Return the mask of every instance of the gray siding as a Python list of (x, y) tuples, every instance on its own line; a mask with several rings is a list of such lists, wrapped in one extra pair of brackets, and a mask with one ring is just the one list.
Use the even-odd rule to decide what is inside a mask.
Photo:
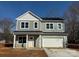
[[(37, 31), (50, 32), (65, 32), (65, 24), (61, 22), (47, 22), (34, 21), (29, 21), (23, 20), (19, 20), (15, 23), (17, 23), (16, 26), (16, 30), (21, 31)], [(30, 23), (29, 24), (29, 29), (25, 29), (27, 28), (23, 29), (19, 26), (22, 26), (20, 24), (22, 21)], [(53, 23), (53, 29), (46, 29), (46, 24), (49, 23)], [(34, 29), (34, 22), (37, 22), (38, 24), (38, 28), (36, 29)], [(58, 24), (60, 23), (61, 25), (61, 29), (58, 29)]]
[[(21, 31), (31, 31), (34, 30), (32, 31), (40, 30), (40, 22), (38, 21), (29, 21), (23, 20), (18, 20), (17, 23), (16, 27), (17, 25), (16, 30)], [(28, 22), (29, 24), (28, 23), (29, 28), (28, 29), (24, 28), (26, 29), (21, 28), (21, 25), (20, 25), (22, 21), (24, 22)], [(39, 24), (37, 26), (39, 27), (35, 29), (34, 26), (34, 22), (37, 22)]]
[[(65, 28), (64, 23), (60, 23), (61, 25), (61, 29), (58, 29), (58, 26), (59, 22), (56, 23), (52, 22), (45, 22), (41, 23), (41, 30), (44, 32), (64, 32), (65, 30)], [(46, 24), (48, 23), (52, 23), (53, 25), (53, 29), (46, 29)]]

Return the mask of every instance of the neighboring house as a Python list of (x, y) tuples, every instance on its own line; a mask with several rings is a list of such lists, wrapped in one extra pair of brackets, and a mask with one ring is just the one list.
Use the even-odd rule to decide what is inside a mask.
[(13, 34), (14, 34), (14, 39), (13, 48), (30, 48), (39, 47), (37, 48), (50, 47), (48, 48), (54, 47), (59, 48), (59, 47), (63, 48), (66, 47), (67, 41), (67, 34), (65, 32), (65, 28), (64, 19), (58, 18), (47, 18), (49, 17), (41, 18), (39, 17), (30, 11), (27, 12), (20, 16), (16, 18), (16, 29)]

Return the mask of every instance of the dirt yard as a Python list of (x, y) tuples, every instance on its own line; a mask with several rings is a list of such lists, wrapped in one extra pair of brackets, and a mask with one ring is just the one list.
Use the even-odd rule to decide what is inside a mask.
[(47, 57), (47, 56), (44, 50), (31, 50), (23, 49), (19, 49), (7, 48), (1, 48), (0, 51), (0, 57)]
[[(12, 47), (9, 46), (10, 44), (8, 44), (8, 46), (5, 46), (5, 44), (0, 44), (0, 57), (47, 57), (47, 55), (43, 49), (34, 49), (34, 50), (33, 49), (30, 50), (30, 49), (13, 49)], [(9, 47), (8, 46), (9, 46)]]

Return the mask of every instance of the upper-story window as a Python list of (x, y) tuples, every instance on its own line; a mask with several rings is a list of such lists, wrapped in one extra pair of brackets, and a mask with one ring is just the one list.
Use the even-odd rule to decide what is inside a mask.
[(24, 28), (24, 22), (21, 22), (21, 28)]
[(53, 29), (53, 24), (50, 24), (50, 29)]
[(25, 28), (28, 28), (28, 22), (25, 22)]
[(28, 22), (21, 22), (21, 28), (28, 28)]
[(35, 28), (37, 28), (37, 22), (35, 22)]
[(61, 29), (61, 24), (58, 24), (58, 28)]
[(49, 29), (49, 24), (46, 24), (46, 28)]
[(53, 24), (52, 23), (48, 23), (47, 25), (46, 23), (46, 29), (53, 29)]

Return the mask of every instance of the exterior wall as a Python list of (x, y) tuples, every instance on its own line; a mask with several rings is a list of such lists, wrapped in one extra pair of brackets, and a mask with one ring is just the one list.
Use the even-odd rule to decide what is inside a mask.
[(42, 41), (41, 43), (42, 37), (40, 35), (39, 36), (36, 41), (36, 47), (42, 48), (41, 47), (41, 45)]
[[(18, 41), (14, 42), (16, 43), (15, 46), (17, 48), (23, 48), (22, 45), (22, 43), (18, 43)], [(24, 43), (24, 48), (26, 48), (26, 43)]]
[[(16, 24), (16, 30), (19, 31), (37, 31), (50, 32), (65, 32), (65, 24), (62, 22), (51, 22), (51, 21), (49, 22), (45, 21), (47, 22), (42, 22), (38, 19), (39, 18), (33, 17), (37, 15), (32, 16), (34, 15), (29, 14), (31, 13), (26, 13), (21, 16), (17, 18), (15, 19), (17, 19)], [(52, 36), (53, 37), (59, 37), (64, 39), (62, 45), (63, 43), (65, 48), (66, 47), (67, 41), (67, 36), (55, 36), (49, 35), (51, 36), (48, 35), (39, 35), (39, 36), (36, 41), (36, 47), (41, 47), (39, 48), (43, 47), (41, 46), (43, 42), (42, 41), (42, 40), (44, 36), (48, 37), (46, 36), (51, 37)], [(28, 27), (30, 28), (26, 29), (28, 28), (21, 28), (21, 22), (28, 22)], [(49, 23), (47, 24), (52, 23), (53, 25), (53, 29), (46, 29), (46, 24)], [(15, 45), (18, 49), (19, 48), (21, 47), (22, 49), (21, 45), (22, 47), (22, 43), (18, 43), (17, 39), (15, 43), (17, 44)], [(37, 27), (39, 27), (35, 29), (34, 27), (34, 23), (37, 22)], [(58, 24), (61, 24), (61, 29), (58, 28)], [(25, 48), (27, 44), (28, 46), (28, 43), (24, 44)], [(27, 34), (27, 33), (26, 32), (26, 34)]]
[[(30, 21), (22, 20), (18, 20), (16, 26), (16, 30), (21, 31), (37, 31), (50, 32), (65, 32), (65, 27), (64, 23), (60, 23), (56, 22), (58, 23), (50, 22), (46, 22), (34, 21)], [(29, 28), (28, 29), (24, 28), (26, 29), (21, 28), (21, 25), (20, 25), (22, 21), (24, 22), (28, 22), (29, 24)], [(49, 23), (53, 23), (53, 29), (46, 29), (46, 24)], [(37, 22), (39, 24), (37, 26), (39, 27), (35, 29), (34, 27), (34, 23)], [(61, 24), (61, 29), (58, 29), (58, 26), (56, 25)]]
[[(39, 20), (37, 19), (38, 17), (38, 16), (34, 14), (31, 12), (32, 13), (27, 12), (16, 18), (18, 20), (28, 20), (33, 21), (31, 20), (35, 21), (33, 20)], [(36, 17), (35, 18), (35, 16), (36, 16)]]
[[(42, 22), (39, 20), (43, 20), (36, 15), (29, 11), (20, 16), (16, 18), (17, 22), (16, 20), (16, 30), (19, 31), (37, 31), (35, 30), (39, 31), (40, 30), (44, 32), (64, 32), (65, 31), (65, 27), (64, 23), (60, 22), (56, 21), (58, 22), (50, 22), (52, 21), (48, 22)], [(24, 22), (28, 22), (29, 24), (28, 23), (29, 27), (28, 29), (26, 28), (21, 28), (21, 24), (22, 20)], [(53, 23), (54, 26), (52, 27), (55, 29), (46, 29), (46, 23)], [(34, 29), (34, 22), (37, 22), (38, 24), (38, 28), (36, 29)], [(63, 29), (58, 29), (58, 25), (57, 27), (58, 23), (61, 23), (62, 27), (61, 28)], [(36, 17), (35, 18), (35, 16), (36, 16)], [(48, 18), (48, 20), (49, 20), (49, 19)]]
[[(40, 36), (38, 35), (28, 35), (28, 39), (25, 40), (27, 40), (26, 43), (25, 42), (23, 46), (25, 47), (22, 47), (22, 43), (19, 43), (18, 38), (19, 35), (17, 35), (15, 43), (15, 47), (18, 48), (29, 48), (33, 47), (29, 45), (30, 43), (35, 41), (36, 43), (34, 44), (36, 45), (32, 44), (34, 48), (34, 46), (36, 47), (40, 47), (41, 45), (40, 46), (40, 42), (39, 39), (40, 41)], [(34, 41), (29, 41), (29, 37), (32, 36), (34, 37)], [(27, 36), (26, 37), (27, 39)]]
[(64, 40), (63, 45), (64, 43), (64, 48), (68, 47), (67, 46), (67, 36), (64, 36)]
[[(41, 30), (44, 32), (65, 32), (65, 27), (64, 23), (60, 23), (56, 22), (58, 23), (50, 22), (42, 22), (41, 25)], [(53, 29), (46, 29), (46, 24), (49, 23), (53, 23)], [(61, 24), (61, 29), (58, 29), (58, 26), (56, 25)]]
[[(36, 47), (42, 48), (43, 46), (43, 39), (44, 37), (48, 37), (51, 38), (52, 36), (53, 40), (55, 38), (61, 39), (59, 40), (63, 39), (63, 42), (60, 44), (62, 44), (64, 48), (66, 48), (67, 40), (67, 36), (55, 36), (49, 35), (51, 36), (47, 35), (39, 35), (36, 39)], [(23, 43), (19, 43), (17, 38), (15, 42), (15, 47), (18, 48), (22, 48), (22, 44)], [(26, 45), (29, 45), (27, 43), (29, 42), (25, 43), (24, 42), (24, 47), (23, 48), (26, 48)], [(27, 46), (27, 48), (28, 48), (28, 47)], [(58, 47), (57, 46), (57, 48), (58, 48)]]
[(36, 47), (39, 47), (39, 36), (36, 41)]
[[(38, 21), (33, 21), (21, 20), (17, 20), (17, 24), (16, 27), (17, 25), (16, 30), (21, 31), (33, 31), (40, 30), (40, 22)], [(28, 22), (29, 24), (28, 23), (29, 28), (28, 29), (26, 28), (21, 28), (21, 24), (20, 26), (21, 22)], [(38, 28), (34, 28), (34, 23), (37, 22), (38, 23), (37, 27), (38, 25)]]

